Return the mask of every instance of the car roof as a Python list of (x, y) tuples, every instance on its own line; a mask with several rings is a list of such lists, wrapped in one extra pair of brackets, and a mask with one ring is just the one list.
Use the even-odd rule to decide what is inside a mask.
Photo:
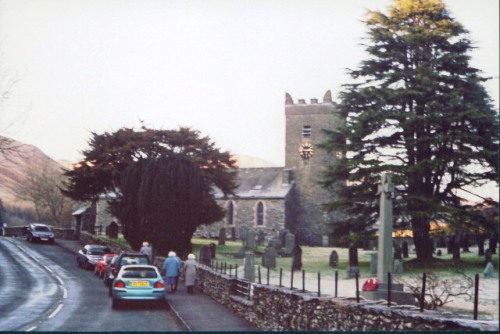
[(95, 244), (88, 244), (84, 246), (87, 248), (108, 248), (107, 246)]
[(123, 270), (131, 268), (150, 268), (158, 270), (158, 268), (157, 267), (153, 265), (143, 264), (131, 264), (129, 265), (123, 265), (121, 269)]
[(39, 226), (50, 227), (48, 225), (39, 223), (31, 223), (30, 225), (35, 226)]

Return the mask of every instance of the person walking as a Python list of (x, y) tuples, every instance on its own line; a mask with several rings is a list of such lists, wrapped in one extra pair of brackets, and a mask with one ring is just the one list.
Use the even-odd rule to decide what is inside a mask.
[(145, 243), (144, 241), (140, 250), (141, 255), (142, 254), (146, 254), (148, 257), (151, 263), (153, 263), (153, 258), (152, 249), (149, 243), (145, 241)]
[(183, 269), (183, 273), (185, 278), (185, 284), (187, 291), (190, 295), (194, 293), (194, 286), (196, 281), (197, 275), (197, 270), (198, 264), (197, 266), (196, 258), (194, 254), (189, 254), (186, 261), (185, 261)]
[(177, 290), (179, 280), (179, 276), (180, 278), (183, 263), (181, 259), (177, 256), (175, 252), (173, 252), (174, 256), (174, 257), (178, 263), (179, 267), (179, 270), (177, 276), (175, 278), (175, 283), (173, 289), (174, 292), (178, 291)]
[(176, 260), (174, 252), (170, 251), (167, 258), (164, 262), (163, 267), (163, 271), (165, 272), (166, 278), (166, 283), (168, 287), (169, 288), (167, 292), (170, 293), (174, 293), (175, 291), (174, 289), (176, 277), (178, 276), (180, 268), (180, 263)]

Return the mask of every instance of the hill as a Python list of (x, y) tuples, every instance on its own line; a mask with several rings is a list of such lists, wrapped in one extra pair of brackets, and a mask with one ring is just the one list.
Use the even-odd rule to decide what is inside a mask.
[[(37, 166), (46, 166), (49, 168), (60, 169), (62, 166), (44, 153), (37, 147), (12, 140), (10, 147), (12, 148), (6, 152), (0, 152), (0, 196), (5, 206), (32, 207), (31, 203), (25, 202), (18, 199), (15, 195), (16, 188), (21, 184), (27, 181), (29, 176), (29, 169)], [(5, 137), (0, 137), (0, 140), (5, 139)]]

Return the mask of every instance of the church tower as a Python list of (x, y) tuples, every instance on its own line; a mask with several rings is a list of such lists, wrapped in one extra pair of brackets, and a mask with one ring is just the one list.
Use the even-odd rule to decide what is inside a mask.
[(295, 184), (291, 203), (288, 210), (287, 228), (297, 235), (300, 243), (315, 245), (327, 245), (328, 227), (327, 229), (328, 218), (321, 205), (328, 202), (331, 195), (317, 183), (322, 179), (322, 174), (331, 163), (336, 159), (335, 154), (328, 153), (322, 149), (318, 148), (318, 144), (324, 143), (327, 139), (322, 129), (333, 129), (339, 124), (340, 116), (337, 112), (336, 104), (332, 101), (331, 92), (327, 91), (321, 103), (316, 99), (311, 99), (310, 105), (300, 98), (296, 105), (291, 97), (287, 92), (285, 103), (286, 128), (285, 169), (290, 171), (291, 176)]

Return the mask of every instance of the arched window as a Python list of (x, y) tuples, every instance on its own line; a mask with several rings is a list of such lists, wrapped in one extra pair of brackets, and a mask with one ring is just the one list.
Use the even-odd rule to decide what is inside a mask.
[(257, 205), (256, 223), (257, 226), (262, 226), (264, 223), (264, 206), (262, 202), (259, 202)]
[(234, 205), (232, 201), (229, 201), (227, 207), (227, 217), (226, 221), (228, 225), (233, 225), (234, 219)]

